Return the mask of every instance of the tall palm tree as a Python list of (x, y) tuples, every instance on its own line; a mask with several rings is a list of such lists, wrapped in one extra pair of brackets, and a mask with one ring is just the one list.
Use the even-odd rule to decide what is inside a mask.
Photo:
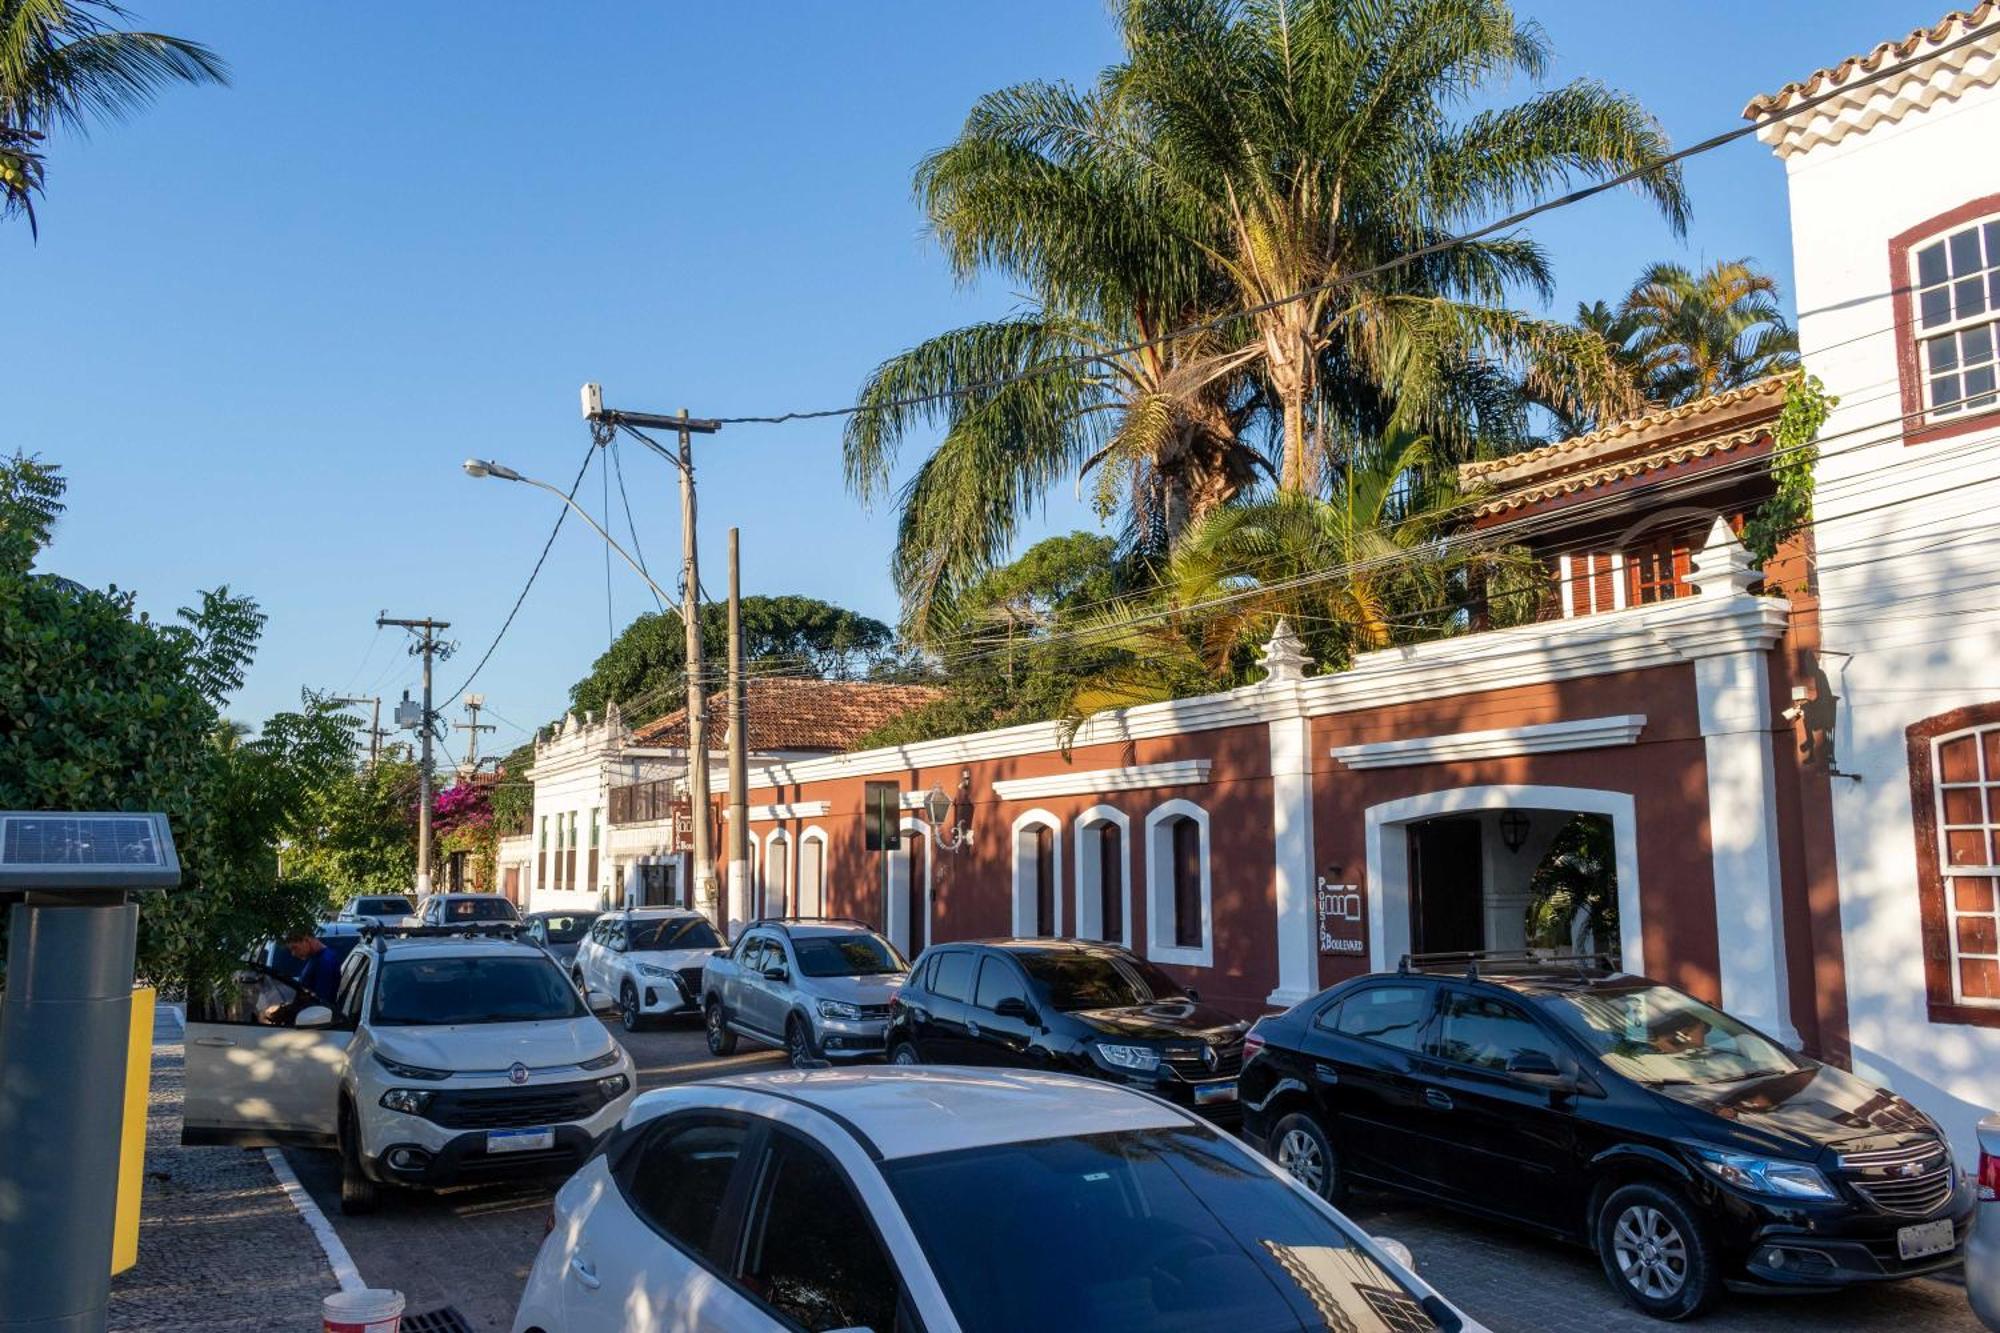
[(42, 142), (52, 129), (86, 132), (96, 123), (117, 118), (146, 104), (169, 83), (225, 83), (227, 65), (207, 46), (181, 38), (120, 28), (131, 13), (113, 0), (0, 0), (0, 215), (20, 212), (34, 225), (33, 198), (41, 190), (44, 166)]
[(1684, 403), (1794, 368), (1799, 364), (1798, 341), (1779, 304), (1776, 279), (1755, 269), (1748, 259), (1718, 261), (1698, 273), (1671, 262), (1656, 263), (1645, 270), (1620, 307), (1647, 399), (1670, 406)]
[(1511, 75), (1543, 76), (1552, 52), (1538, 24), (1518, 21), (1502, 0), (1124, 0), (1122, 21), (1127, 60), (1106, 73), (1106, 86), (1133, 126), (1124, 143), (1173, 212), (1199, 218), (1191, 235), (1226, 273), (1232, 300), (1254, 330), (1258, 372), (1268, 381), (1282, 417), (1282, 485), (1297, 493), (1315, 489), (1348, 440), (1366, 440), (1397, 424), (1429, 433), (1447, 455), (1462, 456), (1471, 446), (1461, 417), (1466, 377), (1499, 360), (1525, 363), (1531, 375), (1560, 375), (1576, 398), (1603, 408), (1623, 407), (1631, 393), (1601, 343), (1562, 323), (1531, 319), (1507, 308), (1510, 292), (1522, 284), (1547, 296), (1552, 281), (1545, 254), (1516, 234), (1421, 253), (1427, 246), (1579, 177), (1598, 179), (1657, 164), (1634, 184), (1679, 232), (1687, 204), (1662, 131), (1633, 99), (1582, 79), (1511, 104), (1461, 117), (1468, 101), (1487, 98)]

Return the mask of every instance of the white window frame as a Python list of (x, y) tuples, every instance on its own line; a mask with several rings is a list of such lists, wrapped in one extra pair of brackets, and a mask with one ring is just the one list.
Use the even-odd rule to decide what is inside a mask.
[(1036, 808), (1022, 813), (1012, 823), (1010, 830), (1013, 935), (1024, 938), (1035, 936), (1035, 870), (1033, 857), (1022, 857), (1022, 833), (1031, 827), (1045, 827), (1051, 831), (1053, 937), (1064, 937), (1062, 876), (1063, 822), (1047, 809)]
[(804, 898), (804, 882), (800, 870), (805, 860), (805, 848), (810, 844), (818, 846), (818, 870), (817, 883), (813, 886), (814, 908), (810, 915), (821, 916), (826, 914), (825, 893), (830, 846), (828, 836), (822, 827), (815, 825), (806, 828), (801, 835), (793, 873), (794, 891), (803, 916)]
[[(1971, 230), (1986, 244), (1986, 228), (2000, 223), (2000, 212), (1941, 229), (1908, 247), (1911, 332), (1919, 396), (1926, 425), (1947, 423), (1976, 417), (2000, 409), (2000, 279), (2000, 254), (1983, 254), (1984, 266), (1976, 273), (1988, 302), (1982, 312), (1961, 318), (1953, 315), (1934, 328), (1923, 325), (1923, 295), (1928, 290), (1936, 290), (1940, 284), (1923, 285), (1919, 272), (1919, 253), (1941, 244), (1945, 246), (1948, 270), (1950, 237)], [(1986, 363), (1993, 371), (1996, 382), (1993, 391), (1980, 391), (1978, 406), (1969, 405), (1963, 383), (1964, 368), (1951, 372), (1960, 379), (1960, 398), (1939, 409), (1931, 400), (1933, 374), (1928, 361), (1928, 344), (1934, 339), (1948, 335), (1954, 336), (1987, 325), (1992, 359)], [(1942, 286), (1948, 292), (1966, 278), (1947, 278)]]
[[(1207, 968), (1213, 966), (1212, 849), (1208, 811), (1192, 801), (1178, 798), (1163, 802), (1148, 813), (1144, 821), (1148, 957), (1157, 962)], [(1174, 891), (1170, 820), (1181, 816), (1193, 820), (1198, 828), (1201, 943), (1198, 948), (1176, 945), (1173, 928)]]
[(1110, 825), (1118, 830), (1120, 853), (1119, 869), (1121, 878), (1118, 890), (1121, 907), (1121, 937), (1111, 942), (1130, 948), (1132, 944), (1131, 845), (1130, 817), (1117, 807), (1100, 804), (1084, 811), (1074, 820), (1075, 906), (1075, 934), (1081, 938), (1102, 939), (1101, 880), (1102, 859), (1096, 844), (1101, 826)]
[[(1984, 745), (1978, 738), (1984, 733), (2000, 731), (2000, 725), (1986, 722), (1931, 739), (1931, 767), (1936, 818), (1938, 881), (1944, 902), (1952, 1003), (1977, 1008), (2000, 1008), (2000, 998), (1966, 996), (1962, 988), (1961, 959), (2000, 961), (2000, 949), (1993, 953), (1965, 953), (1960, 948), (1958, 925), (1961, 918), (1986, 918), (1995, 922), (1996, 938), (2000, 940), (2000, 890), (1994, 894), (1994, 907), (1984, 912), (1959, 909), (1953, 880), (1958, 877), (2000, 879), (2000, 865), (1956, 865), (1950, 860), (1949, 833), (1978, 828), (1988, 856), (1992, 860), (1992, 835), (1999, 822), (1991, 805), (2000, 798), (2000, 774), (1987, 771)], [(1946, 744), (1969, 737), (1975, 737), (1972, 748), (1980, 773), (1974, 781), (1946, 782), (1943, 777), (1942, 750)], [(1983, 789), (1987, 820), (1979, 825), (1947, 823), (1945, 797), (1947, 790), (1979, 790)]]
[[(796, 914), (793, 910), (793, 894), (796, 878), (792, 841), (789, 833), (781, 828), (772, 831), (764, 840), (760, 868), (757, 905), (760, 909), (755, 916), (789, 917)], [(784, 848), (783, 869), (784, 884), (780, 887), (785, 897), (776, 912), (772, 911), (770, 874), (775, 851), (780, 847)]]

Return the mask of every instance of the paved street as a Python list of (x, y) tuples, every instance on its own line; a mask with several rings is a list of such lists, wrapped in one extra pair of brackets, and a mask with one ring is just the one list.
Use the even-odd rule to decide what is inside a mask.
[[(372, 1218), (342, 1218), (337, 1211), (337, 1166), (331, 1153), (288, 1152), (301, 1179), (335, 1225), (369, 1282), (403, 1290), (414, 1313), (451, 1306), (476, 1330), (506, 1329), (543, 1232), (551, 1189), (545, 1184), (497, 1185), (397, 1197)], [(1498, 1333), (1618, 1333), (1663, 1327), (1629, 1310), (1610, 1292), (1592, 1255), (1415, 1206), (1363, 1195), (1352, 1213), (1371, 1233), (1390, 1236), (1410, 1245), (1426, 1278)], [(1804, 1328), (1976, 1333), (1978, 1326), (1954, 1282), (1923, 1281), (1887, 1288), (1796, 1298), (1731, 1297), (1699, 1326), (1717, 1333), (1751, 1333)], [(688, 1023), (629, 1036), (613, 1028), (641, 1066), (641, 1086), (651, 1088), (733, 1069), (776, 1066), (776, 1052), (746, 1051), (721, 1062), (709, 1058), (699, 1029)]]

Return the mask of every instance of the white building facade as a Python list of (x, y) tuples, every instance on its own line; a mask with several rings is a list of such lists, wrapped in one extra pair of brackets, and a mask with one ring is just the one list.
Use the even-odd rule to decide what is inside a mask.
[[(506, 841), (501, 848), (502, 884), (508, 864), (520, 864), (523, 907), (530, 911), (682, 904), (688, 879), (687, 854), (676, 847), (666, 796), (677, 793), (685, 775), (686, 755), (680, 748), (636, 746), (615, 704), (602, 717), (570, 715), (535, 743), (535, 759), (525, 778), (534, 784), (533, 814), (527, 836)], [(613, 790), (635, 787), (660, 790), (660, 817), (612, 824)]]

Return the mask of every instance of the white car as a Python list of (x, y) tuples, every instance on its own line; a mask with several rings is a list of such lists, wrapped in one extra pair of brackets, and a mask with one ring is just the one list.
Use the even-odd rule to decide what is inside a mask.
[(356, 924), (372, 922), (379, 925), (395, 926), (415, 923), (419, 909), (409, 896), (398, 894), (362, 895), (350, 898), (337, 914), (336, 921)]
[(588, 1010), (557, 964), (540, 947), (521, 939), (436, 932), (383, 933), (365, 936), (344, 964), (332, 1010), (264, 968), (245, 967), (211, 992), (191, 994), (187, 1012), (183, 1144), (296, 1142), (340, 1151), (342, 1210), (357, 1213), (374, 1207), (382, 1184), (436, 1187), (468, 1179), (574, 1168), (616, 1124), (635, 1096), (636, 1070), (629, 1056)]
[(483, 923), (517, 923), (521, 921), (520, 913), (510, 900), (496, 893), (433, 893), (422, 898), (416, 908), (418, 924), (443, 927), (462, 926)]
[(1040, 1072), (940, 1067), (755, 1073), (649, 1092), (634, 1103), (621, 1130), (560, 1190), (513, 1325), (514, 1333), (733, 1333), (782, 1329), (989, 1333), (1071, 1329), (1478, 1329), (1411, 1271), (1392, 1242), (1377, 1242), (1236, 1140), (1162, 1099), (1098, 1081)]
[(571, 973), (594, 1007), (617, 1007), (623, 1028), (634, 1032), (652, 1019), (676, 1014), (699, 1015), (703, 967), (723, 944), (707, 918), (698, 912), (685, 909), (637, 909), (609, 912), (597, 918), (577, 948)]

